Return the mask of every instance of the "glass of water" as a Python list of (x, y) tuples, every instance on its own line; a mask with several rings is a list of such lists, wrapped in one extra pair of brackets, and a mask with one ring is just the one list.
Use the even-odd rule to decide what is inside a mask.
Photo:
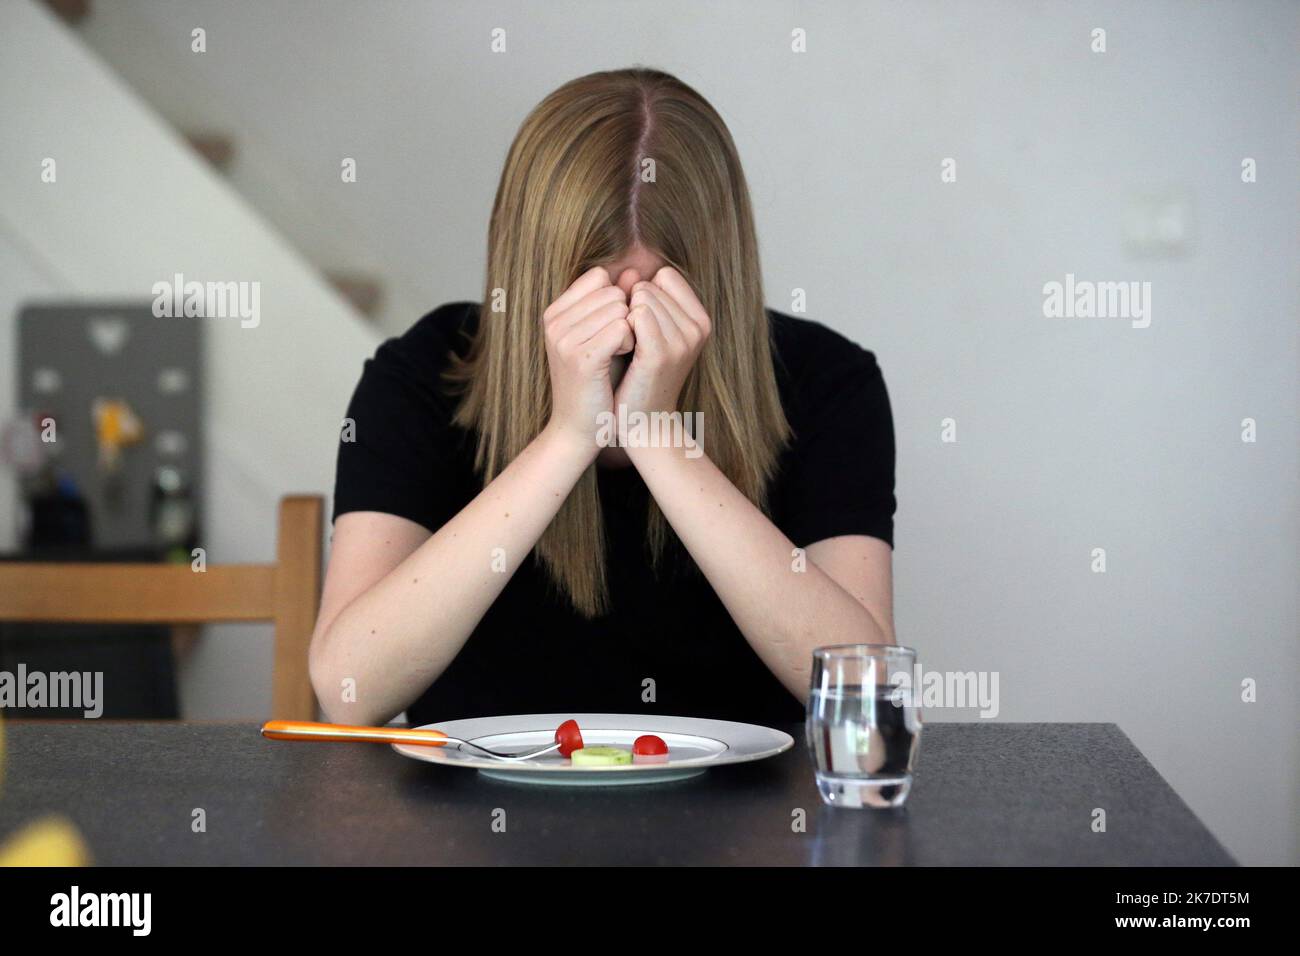
[(901, 807), (908, 795), (922, 728), (918, 689), (912, 685), (916, 671), (916, 652), (908, 647), (862, 644), (824, 647), (814, 650), (810, 695), (807, 703), (806, 734), (815, 769), (818, 788), (826, 805), (852, 807)]

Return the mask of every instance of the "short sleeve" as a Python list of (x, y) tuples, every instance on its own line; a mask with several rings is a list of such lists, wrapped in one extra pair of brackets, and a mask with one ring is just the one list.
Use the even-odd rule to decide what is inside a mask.
[(783, 529), (796, 546), (803, 547), (820, 540), (843, 535), (868, 535), (893, 545), (893, 520), (896, 508), (895, 489), (895, 442), (891, 408), (883, 376), (874, 355), (853, 345), (851, 356), (826, 372), (809, 377), (799, 401), (800, 411), (789, 455), (790, 483)]
[(400, 516), (435, 531), (456, 512), (461, 481), (455, 451), (461, 433), (451, 425), (452, 401), (439, 387), (446, 341), (427, 326), (428, 317), (400, 338), (387, 340), (367, 362), (349, 403), (337, 459), (333, 519), (347, 512), (374, 511)]

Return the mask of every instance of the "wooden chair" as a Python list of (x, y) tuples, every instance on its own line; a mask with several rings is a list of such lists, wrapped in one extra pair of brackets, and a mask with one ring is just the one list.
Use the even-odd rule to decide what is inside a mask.
[(308, 671), (308, 649), (318, 609), (322, 577), (323, 499), (319, 496), (288, 496), (280, 501), (276, 562), (272, 564), (209, 565), (203, 573), (193, 570), (191, 564), (111, 563), (0, 563), (0, 621), (113, 623), (190, 624), (246, 621), (273, 621), (275, 628), (271, 718), (315, 720), (316, 702)]

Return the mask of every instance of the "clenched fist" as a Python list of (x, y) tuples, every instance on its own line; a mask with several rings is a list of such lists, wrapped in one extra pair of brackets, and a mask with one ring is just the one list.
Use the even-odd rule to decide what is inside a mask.
[(629, 304), (623, 291), (612, 283), (608, 272), (598, 265), (582, 275), (543, 312), (543, 320), (552, 391), (552, 409), (550, 427), (577, 439), (586, 447), (598, 448), (596, 438), (600, 417), (613, 411), (614, 403), (611, 370), (615, 356), (632, 352), (636, 346), (636, 338), (629, 320)]

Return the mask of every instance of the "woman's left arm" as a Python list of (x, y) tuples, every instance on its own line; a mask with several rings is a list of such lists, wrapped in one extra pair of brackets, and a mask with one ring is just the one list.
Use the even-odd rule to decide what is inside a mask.
[(861, 535), (836, 537), (808, 545), (802, 562), (792, 542), (704, 455), (689, 459), (680, 448), (640, 447), (625, 449), (666, 518), (762, 661), (798, 699), (806, 698), (813, 649), (822, 645), (848, 643), (894, 643), (892, 616), (892, 552), (887, 542)]
[[(813, 648), (835, 643), (894, 643), (892, 612), (892, 551), (886, 542), (864, 535), (834, 537), (809, 545), (804, 554), (696, 447), (686, 450), (661, 446), (624, 448), (664, 515), (762, 661), (798, 699), (806, 697)], [(649, 283), (638, 283), (633, 290), (628, 318), (636, 337), (636, 351), (614, 401), (636, 411), (673, 411), (685, 379), (711, 331), (711, 320), (682, 276), (667, 266)]]

